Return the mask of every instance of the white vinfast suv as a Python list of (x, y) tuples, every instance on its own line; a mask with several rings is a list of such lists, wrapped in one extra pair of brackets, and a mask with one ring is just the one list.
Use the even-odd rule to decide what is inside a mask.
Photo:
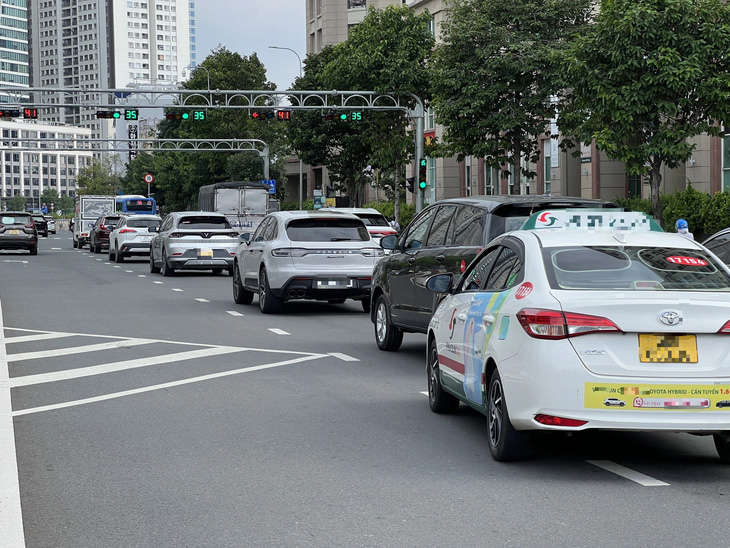
[(430, 407), (435, 412), (449, 412), (462, 402), (487, 416), (489, 449), (496, 460), (512, 460), (524, 456), (530, 431), (572, 432), (586, 429), (691, 433), (712, 436), (722, 461), (730, 463), (730, 407), (725, 407), (730, 391), (730, 270), (702, 245), (676, 234), (661, 232), (654, 220), (633, 212), (601, 212), (575, 209), (561, 213), (551, 210), (538, 213), (521, 229), (497, 237), (478, 255), (457, 282), (453, 274), (439, 274), (427, 280), (427, 287), (444, 295), (429, 324), (427, 369)]
[(174, 212), (167, 215), (159, 228), (155, 227), (148, 228), (154, 235), (150, 243), (150, 272), (154, 273), (161, 272), (163, 276), (171, 276), (178, 270), (212, 270), (214, 274), (219, 274), (224, 270), (231, 271), (236, 248), (239, 243), (239, 233), (232, 228), (227, 218), (222, 213), (198, 211), (200, 212)]
[(147, 230), (151, 227), (159, 227), (162, 221), (161, 217), (154, 215), (148, 215), (140, 214), (136, 215), (123, 216), (110, 234), (109, 239), (109, 261), (115, 260), (118, 263), (123, 262), (124, 258), (136, 255), (149, 256), (150, 250), (150, 244), (153, 234)]
[(259, 296), (259, 307), (262, 313), (277, 313), (285, 301), (297, 299), (312, 299), (340, 303), (348, 299), (360, 300), (364, 311), (370, 310), (370, 289), (373, 267), (384, 251), (373, 242), (363, 221), (353, 214), (330, 211), (282, 211), (268, 214), (249, 240), (244, 233), (240, 236), (245, 239), (236, 252), (233, 273), (233, 300), (239, 304), (250, 304), (256, 292)]

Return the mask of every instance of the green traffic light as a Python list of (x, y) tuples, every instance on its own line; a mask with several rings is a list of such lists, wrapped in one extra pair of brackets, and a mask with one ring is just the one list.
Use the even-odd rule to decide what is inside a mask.
[(428, 186), (427, 185), (426, 181), (420, 181), (419, 184), (419, 188), (424, 189)]
[(348, 115), (346, 113), (342, 113), (341, 115), (340, 113), (340, 120), (346, 121), (348, 119)]
[(187, 120), (189, 117), (189, 113), (185, 112), (186, 113), (182, 113), (182, 119)]
[(119, 119), (121, 115), (120, 114), (119, 112), (114, 112), (112, 116), (114, 117), (112, 118)]

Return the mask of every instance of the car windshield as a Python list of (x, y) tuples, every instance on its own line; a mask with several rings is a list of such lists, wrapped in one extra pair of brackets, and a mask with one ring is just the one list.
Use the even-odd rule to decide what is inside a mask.
[(29, 224), (30, 224), (31, 220), (30, 216), (20, 215), (5, 215), (0, 218), (0, 224), (5, 225), (19, 225), (23, 226)]
[(366, 241), (370, 240), (370, 235), (362, 222), (354, 219), (337, 219), (333, 218), (321, 219), (315, 219), (307, 218), (305, 219), (297, 219), (290, 221), (286, 228), (286, 233), (291, 241), (329, 242), (334, 241)]
[(126, 222), (128, 227), (139, 228), (147, 228), (151, 227), (160, 226), (161, 222), (160, 220), (150, 219), (130, 219)]
[(183, 229), (227, 229), (231, 228), (230, 224), (225, 217), (209, 216), (192, 216), (188, 217), (182, 217), (178, 224), (178, 228)]
[(631, 291), (672, 290), (695, 291), (730, 291), (730, 276), (705, 251), (692, 249), (656, 247), (604, 247), (596, 246), (547, 248), (543, 250), (544, 264), (553, 289), (582, 290), (614, 290)]

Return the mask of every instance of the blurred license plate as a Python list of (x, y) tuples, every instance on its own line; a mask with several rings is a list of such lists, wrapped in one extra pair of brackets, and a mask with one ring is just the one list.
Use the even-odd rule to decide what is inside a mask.
[(213, 250), (211, 249), (200, 249), (199, 252), (199, 256), (202, 257), (213, 257)]
[(639, 334), (639, 353), (640, 361), (646, 363), (698, 363), (698, 355), (695, 335), (689, 335), (653, 333), (654, 334)]
[(13, 235), (17, 235), (20, 234), (20, 230), (9, 230), (9, 234)]
[(150, 241), (152, 237), (150, 234), (150, 236), (140, 235), (142, 236), (138, 236), (138, 239), (145, 242)]
[(349, 280), (343, 279), (339, 280), (317, 280), (316, 285), (318, 289), (330, 289), (347, 288), (352, 286)]

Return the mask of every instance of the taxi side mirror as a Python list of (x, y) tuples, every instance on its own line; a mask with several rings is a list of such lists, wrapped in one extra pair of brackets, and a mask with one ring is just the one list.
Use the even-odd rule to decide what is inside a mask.
[(251, 233), (249, 232), (242, 232), (239, 236), (239, 242), (244, 243), (248, 244), (250, 242), (251, 238)]

